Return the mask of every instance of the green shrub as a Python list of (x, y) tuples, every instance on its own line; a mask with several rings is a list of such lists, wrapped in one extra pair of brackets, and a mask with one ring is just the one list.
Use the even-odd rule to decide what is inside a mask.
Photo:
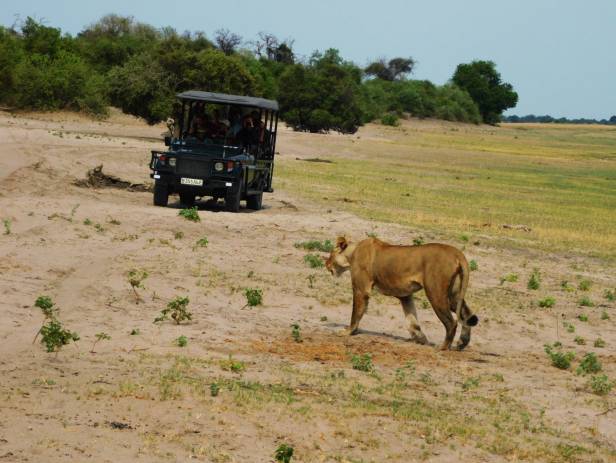
[(589, 383), (590, 388), (594, 394), (601, 395), (607, 395), (611, 391), (614, 386), (614, 382), (610, 381), (606, 374), (601, 375), (596, 375), (591, 377)]
[(41, 341), (46, 347), (47, 352), (58, 352), (63, 346), (68, 344), (72, 341), (77, 341), (80, 339), (78, 334), (76, 332), (72, 332), (63, 328), (61, 322), (56, 319), (51, 319), (47, 324), (42, 327), (40, 331), (41, 335)]
[(573, 286), (568, 283), (568, 281), (564, 280), (562, 281), (561, 282), (561, 287), (564, 291), (568, 292), (572, 292), (576, 289)]
[(571, 361), (575, 358), (575, 353), (571, 352), (563, 353), (560, 349), (556, 350), (553, 346), (545, 345), (544, 350), (551, 360), (552, 365), (560, 369), (569, 369), (571, 365)]
[(290, 463), (294, 452), (294, 448), (287, 444), (281, 444), (276, 450), (274, 455), (277, 462), (284, 463)]
[(94, 349), (96, 344), (101, 341), (104, 340), (111, 340), (111, 336), (104, 332), (101, 332), (96, 334), (90, 352), (94, 354)]
[(182, 335), (178, 337), (175, 342), (176, 342), (177, 346), (181, 347), (185, 347), (188, 343), (188, 339), (186, 336)]
[(605, 310), (603, 310), (600, 318), (602, 319), (600, 320), (609, 320), (610, 318), (608, 312)]
[(418, 237), (413, 239), (413, 245), (417, 246), (422, 245), (423, 245), (425, 241), (424, 240), (422, 236), (420, 236)]
[(5, 229), (4, 234), (6, 235), (10, 235), (11, 233), (11, 220), (9, 219), (3, 219), (3, 224)]
[(581, 314), (577, 317), (580, 321), (585, 322), (589, 321), (588, 320), (588, 316), (585, 314)]
[(218, 396), (220, 388), (221, 387), (217, 384), (219, 383), (211, 383), (210, 386), (210, 394), (213, 398), (214, 397)]
[(594, 353), (591, 352), (586, 354), (583, 358), (575, 372), (579, 375), (585, 375), (591, 373), (597, 373), (601, 371), (602, 367), (600, 362)]
[(381, 124), (388, 126), (392, 126), (395, 127), (399, 126), (399, 119), (397, 115), (393, 113), (389, 113), (384, 115), (381, 117)]
[(262, 304), (263, 291), (260, 289), (246, 288), (244, 293), (247, 301), (247, 305), (251, 307), (257, 306)]
[(192, 313), (187, 310), (187, 307), (189, 303), (189, 297), (177, 297), (169, 302), (166, 308), (161, 311), (161, 315), (155, 318), (154, 323), (165, 321), (170, 315), (176, 324), (180, 324), (183, 320), (192, 320)]
[(179, 215), (190, 221), (196, 222), (200, 222), (200, 217), (198, 213), (198, 208), (195, 206), (196, 207), (181, 209), (178, 214)]
[(546, 308), (550, 308), (554, 306), (556, 301), (553, 297), (549, 296), (546, 297), (538, 301), (538, 303), (539, 307)]
[(591, 289), (592, 283), (590, 280), (584, 279), (585, 280), (581, 280), (578, 285), (578, 289), (581, 291), (587, 291)]
[(207, 237), (203, 237), (196, 241), (195, 247), (207, 247), (209, 243)]
[(353, 355), (351, 359), (352, 368), (360, 371), (369, 372), (373, 372), (374, 368), (372, 361), (372, 356), (367, 353), (360, 355)]
[(293, 247), (304, 249), (310, 251), (319, 251), (328, 253), (334, 250), (334, 246), (330, 240), (318, 241), (320, 240), (310, 240), (303, 242), (296, 242)]
[(469, 267), (471, 271), (475, 271), (478, 270), (478, 265), (476, 261), (475, 260), (471, 260), (469, 263)]
[(605, 347), (606, 346), (606, 342), (601, 338), (597, 338), (594, 342), (594, 347), (601, 348)]
[(579, 345), (584, 345), (586, 344), (586, 340), (582, 337), (581, 336), (577, 336), (574, 338), (574, 342)]
[(46, 319), (47, 318), (53, 318), (58, 310), (53, 308), (55, 305), (52, 300), (49, 296), (43, 296), (38, 296), (35, 302), (35, 306), (41, 309)]
[(510, 273), (501, 277), (500, 282), (502, 285), (504, 282), (508, 282), (513, 283), (518, 281), (518, 274), (514, 273)]
[(540, 273), (539, 271), (536, 267), (531, 274), (528, 281), (527, 286), (528, 290), (535, 290), (539, 289), (541, 280)]
[(298, 343), (302, 342), (302, 340), (300, 328), (299, 324), (295, 323), (291, 325), (292, 331), (291, 330), (291, 335), (294, 341)]
[(229, 358), (219, 362), (221, 369), (226, 371), (230, 371), (236, 373), (240, 373), (245, 371), (246, 367), (244, 362), (237, 360), (233, 359), (230, 355)]
[(594, 304), (591, 299), (587, 296), (583, 296), (579, 301), (579, 305), (585, 307), (593, 307), (594, 305)]
[(615, 291), (608, 289), (609, 290), (605, 290), (604, 295), (605, 299), (606, 299), (611, 302), (616, 301), (616, 291)]
[(308, 264), (310, 268), (319, 268), (324, 266), (324, 263), (321, 257), (317, 255), (313, 254), (306, 254), (304, 257), (304, 262)]

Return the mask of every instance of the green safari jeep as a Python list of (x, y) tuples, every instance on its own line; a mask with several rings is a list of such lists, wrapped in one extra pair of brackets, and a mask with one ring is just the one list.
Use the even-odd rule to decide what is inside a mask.
[(279, 107), (276, 101), (253, 97), (198, 91), (187, 91), (177, 95), (179, 102), (177, 106), (177, 120), (169, 119), (168, 124), (171, 135), (165, 138), (166, 151), (152, 150), (150, 165), (151, 172), (150, 177), (154, 179), (153, 203), (157, 206), (167, 206), (169, 195), (177, 193), (183, 206), (193, 206), (196, 198), (211, 197), (215, 199), (224, 198), (226, 210), (234, 212), (240, 211), (240, 201), (245, 200), (248, 209), (261, 210), (263, 192), (273, 192), (272, 183)]

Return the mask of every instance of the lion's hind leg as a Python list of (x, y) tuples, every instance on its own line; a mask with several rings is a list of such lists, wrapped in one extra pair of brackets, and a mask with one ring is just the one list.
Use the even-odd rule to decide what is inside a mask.
[(448, 350), (453, 342), (457, 329), (457, 322), (454, 318), (450, 309), (450, 303), (446, 293), (443, 291), (434, 291), (427, 287), (426, 286), (425, 291), (427, 296), (436, 314), (445, 327), (446, 333), (445, 339), (440, 348), (442, 350)]
[(428, 344), (428, 339), (422, 331), (418, 321), (416, 309), (414, 305), (413, 295), (408, 295), (410, 296), (400, 297), (399, 299), (401, 303), (405, 316), (408, 325), (408, 329), (411, 335), (411, 339), (416, 342), (420, 344)]
[(456, 350), (462, 350), (470, 343), (471, 337), (471, 327), (476, 325), (478, 321), (478, 317), (472, 313), (463, 299), (462, 304), (462, 315), (463, 319), (466, 315), (466, 319), (463, 320), (460, 338), (456, 346)]

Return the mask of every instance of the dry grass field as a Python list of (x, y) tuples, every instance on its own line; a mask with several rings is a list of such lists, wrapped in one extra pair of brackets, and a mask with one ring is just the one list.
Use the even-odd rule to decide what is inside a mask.
[[(616, 129), (584, 126), (471, 126), (430, 121), (406, 121), (398, 128), (368, 125), (352, 136), (280, 133), (274, 194), (266, 197), (264, 211), (229, 214), (219, 205), (199, 202), (199, 223), (184, 220), (174, 199), (168, 208), (154, 208), (150, 193), (139, 188), (88, 188), (76, 185), (96, 165), (132, 184), (148, 184), (149, 149), (159, 148), (162, 129), (116, 113), (107, 121), (94, 121), (71, 114), (1, 114), (0, 121), (0, 319), (0, 462), (131, 461), (276, 462), (275, 450), (284, 444), (294, 448), (293, 462), (525, 461), (610, 462), (616, 460), (616, 213)], [(473, 267), (467, 300), (480, 319), (467, 350), (444, 352), (409, 342), (398, 301), (375, 294), (357, 337), (338, 336), (350, 317), (351, 290), (349, 276), (334, 280), (320, 265), (327, 253), (307, 248), (343, 234), (358, 240), (372, 234), (394, 243), (442, 241), (463, 249)], [(34, 302), (41, 295), (49, 296), (59, 309), (58, 319), (81, 338), (54, 355), (34, 339), (45, 318)], [(441, 342), (445, 331), (422, 295), (417, 297), (421, 326), (433, 343)], [(187, 296), (191, 320), (153, 322), (170, 301)], [(134, 293), (129, 280), (131, 270), (147, 274)], [(247, 305), (248, 290), (261, 290), (262, 304)]]

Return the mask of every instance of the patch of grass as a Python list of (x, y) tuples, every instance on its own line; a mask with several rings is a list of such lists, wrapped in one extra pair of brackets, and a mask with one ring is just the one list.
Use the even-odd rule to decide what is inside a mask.
[(607, 310), (603, 310), (600, 318), (602, 319), (600, 320), (609, 320), (610, 318), (609, 314), (608, 314)]
[(466, 234), (462, 234), (458, 237), (460, 241), (467, 243), (469, 240), (470, 239), (468, 235)]
[(386, 126), (391, 126), (396, 127), (400, 125), (399, 119), (397, 115), (393, 113), (387, 113), (389, 114), (384, 114), (381, 118), (381, 124), (385, 125)]
[(528, 281), (527, 286), (528, 290), (538, 290), (540, 286), (541, 280), (539, 269), (535, 268), (531, 274)]
[(201, 221), (200, 217), (198, 213), (198, 209), (195, 205), (195, 207), (182, 209), (179, 211), (178, 215), (186, 219), (187, 220), (195, 222), (199, 222)]
[(566, 292), (571, 292), (575, 291), (575, 288), (571, 285), (570, 285), (568, 281), (564, 280), (562, 281), (561, 282), (561, 289)]
[(588, 316), (585, 314), (579, 314), (577, 318), (581, 321), (584, 322), (588, 322)]
[(502, 284), (506, 282), (513, 283), (518, 281), (518, 274), (514, 273), (510, 273), (505, 275), (500, 279), (500, 284)]
[(180, 231), (175, 231), (174, 234), (174, 239), (179, 240), (183, 239), (185, 235), (184, 236), (184, 232)]
[(253, 307), (258, 305), (262, 305), (263, 297), (263, 293), (262, 289), (250, 288), (246, 288), (244, 292), (247, 302), (247, 306)]
[(471, 260), (469, 263), (469, 267), (471, 271), (475, 271), (479, 269), (477, 262), (475, 260)]
[(203, 237), (196, 241), (195, 246), (196, 247), (207, 247), (209, 242), (207, 237)]
[(287, 444), (281, 444), (275, 451), (274, 455), (276, 462), (283, 463), (290, 463), (294, 452), (294, 448)]
[(182, 335), (175, 340), (176, 345), (180, 347), (185, 347), (188, 343), (188, 339), (186, 336)]
[(310, 251), (330, 252), (333, 251), (334, 247), (333, 243), (329, 240), (320, 241), (318, 240), (311, 240), (307, 241), (301, 242), (296, 242), (293, 247), (304, 249)]
[(580, 281), (578, 285), (578, 289), (581, 291), (589, 291), (592, 285), (592, 283), (591, 281), (587, 279), (584, 279)]
[(110, 218), (108, 221), (109, 224), (116, 225), (120, 225), (121, 223), (120, 221), (114, 218)]
[(220, 389), (220, 387), (218, 383), (215, 382), (210, 384), (210, 394), (213, 398), (214, 397), (218, 396)]
[(90, 351), (91, 353), (95, 353), (94, 349), (96, 344), (101, 341), (106, 340), (111, 340), (111, 336), (104, 332), (100, 332), (96, 334)]
[(140, 334), (140, 330), (136, 328), (133, 328), (130, 332), (129, 334), (135, 336), (133, 335), (138, 335)]
[(572, 324), (567, 322), (563, 322), (563, 325), (568, 333), (574, 333), (575, 331), (575, 326)]
[(591, 299), (587, 296), (583, 296), (578, 302), (579, 305), (585, 307), (593, 307), (594, 305), (594, 304)]
[(548, 296), (544, 298), (539, 300), (538, 303), (539, 307), (546, 308), (550, 308), (554, 306), (556, 302), (555, 298), (550, 296)]
[(594, 342), (594, 347), (599, 348), (603, 348), (606, 346), (606, 342), (601, 338), (597, 338)]
[(161, 322), (165, 320), (170, 316), (176, 324), (180, 324), (183, 321), (188, 320), (192, 320), (192, 313), (187, 310), (187, 307), (189, 303), (189, 297), (177, 297), (169, 302), (166, 308), (161, 311), (161, 315), (155, 318), (154, 323)]
[(586, 340), (582, 337), (581, 336), (577, 336), (574, 338), (574, 342), (579, 345), (584, 345), (586, 344)]
[(421, 236), (414, 238), (412, 242), (413, 242), (413, 245), (417, 246), (422, 245), (425, 243), (424, 238)]
[(478, 377), (468, 377), (462, 384), (462, 389), (465, 393), (466, 392), (472, 389), (479, 387), (480, 382), (480, 378)]
[(234, 359), (230, 355), (229, 358), (224, 360), (220, 360), (219, 364), (222, 370), (226, 371), (230, 371), (234, 373), (241, 373), (246, 370), (246, 366), (244, 362)]
[(594, 394), (603, 396), (609, 394), (614, 386), (614, 382), (610, 381), (606, 374), (601, 375), (597, 375), (591, 376), (590, 380), (588, 384), (591, 390)]
[(45, 345), (47, 352), (59, 352), (62, 347), (68, 344), (72, 341), (74, 342), (80, 339), (78, 333), (65, 329), (60, 321), (54, 318), (41, 328), (40, 332), (41, 336), (41, 342)]
[(89, 226), (93, 224), (93, 223), (89, 218), (85, 218), (87, 219), (84, 219), (83, 224), (87, 226)]
[(316, 275), (314, 274), (309, 274), (307, 278), (309, 283), (308, 284), (309, 288), (313, 289), (314, 287), (314, 283), (316, 280)]
[(372, 360), (372, 356), (368, 353), (358, 355), (352, 355), (351, 360), (352, 368), (356, 370), (367, 372), (374, 372), (374, 366)]
[(326, 316), (321, 316), (320, 319), (321, 322), (325, 322), (328, 321), (328, 317)]
[(324, 266), (324, 263), (321, 257), (317, 255), (313, 254), (306, 254), (303, 259), (305, 263), (309, 265), (310, 268), (319, 268)]
[(616, 301), (616, 290), (612, 290), (608, 289), (609, 290), (605, 290), (604, 295), (605, 299), (606, 299), (611, 302), (612, 302)]
[(575, 352), (569, 352), (563, 353), (559, 348), (555, 348), (549, 345), (545, 345), (544, 349), (551, 361), (553, 366), (560, 369), (569, 369), (571, 365), (571, 361), (575, 358)]
[(597, 373), (601, 371), (602, 367), (600, 362), (594, 353), (590, 352), (590, 353), (585, 354), (576, 371), (577, 375), (584, 375), (592, 373)]
[(301, 333), (299, 324), (295, 323), (291, 325), (292, 331), (291, 330), (291, 335), (294, 341), (301, 344), (302, 340)]
[(10, 235), (11, 233), (11, 225), (12, 223), (10, 219), (3, 219), (3, 223), (5, 231), (4, 232), (5, 235)]

